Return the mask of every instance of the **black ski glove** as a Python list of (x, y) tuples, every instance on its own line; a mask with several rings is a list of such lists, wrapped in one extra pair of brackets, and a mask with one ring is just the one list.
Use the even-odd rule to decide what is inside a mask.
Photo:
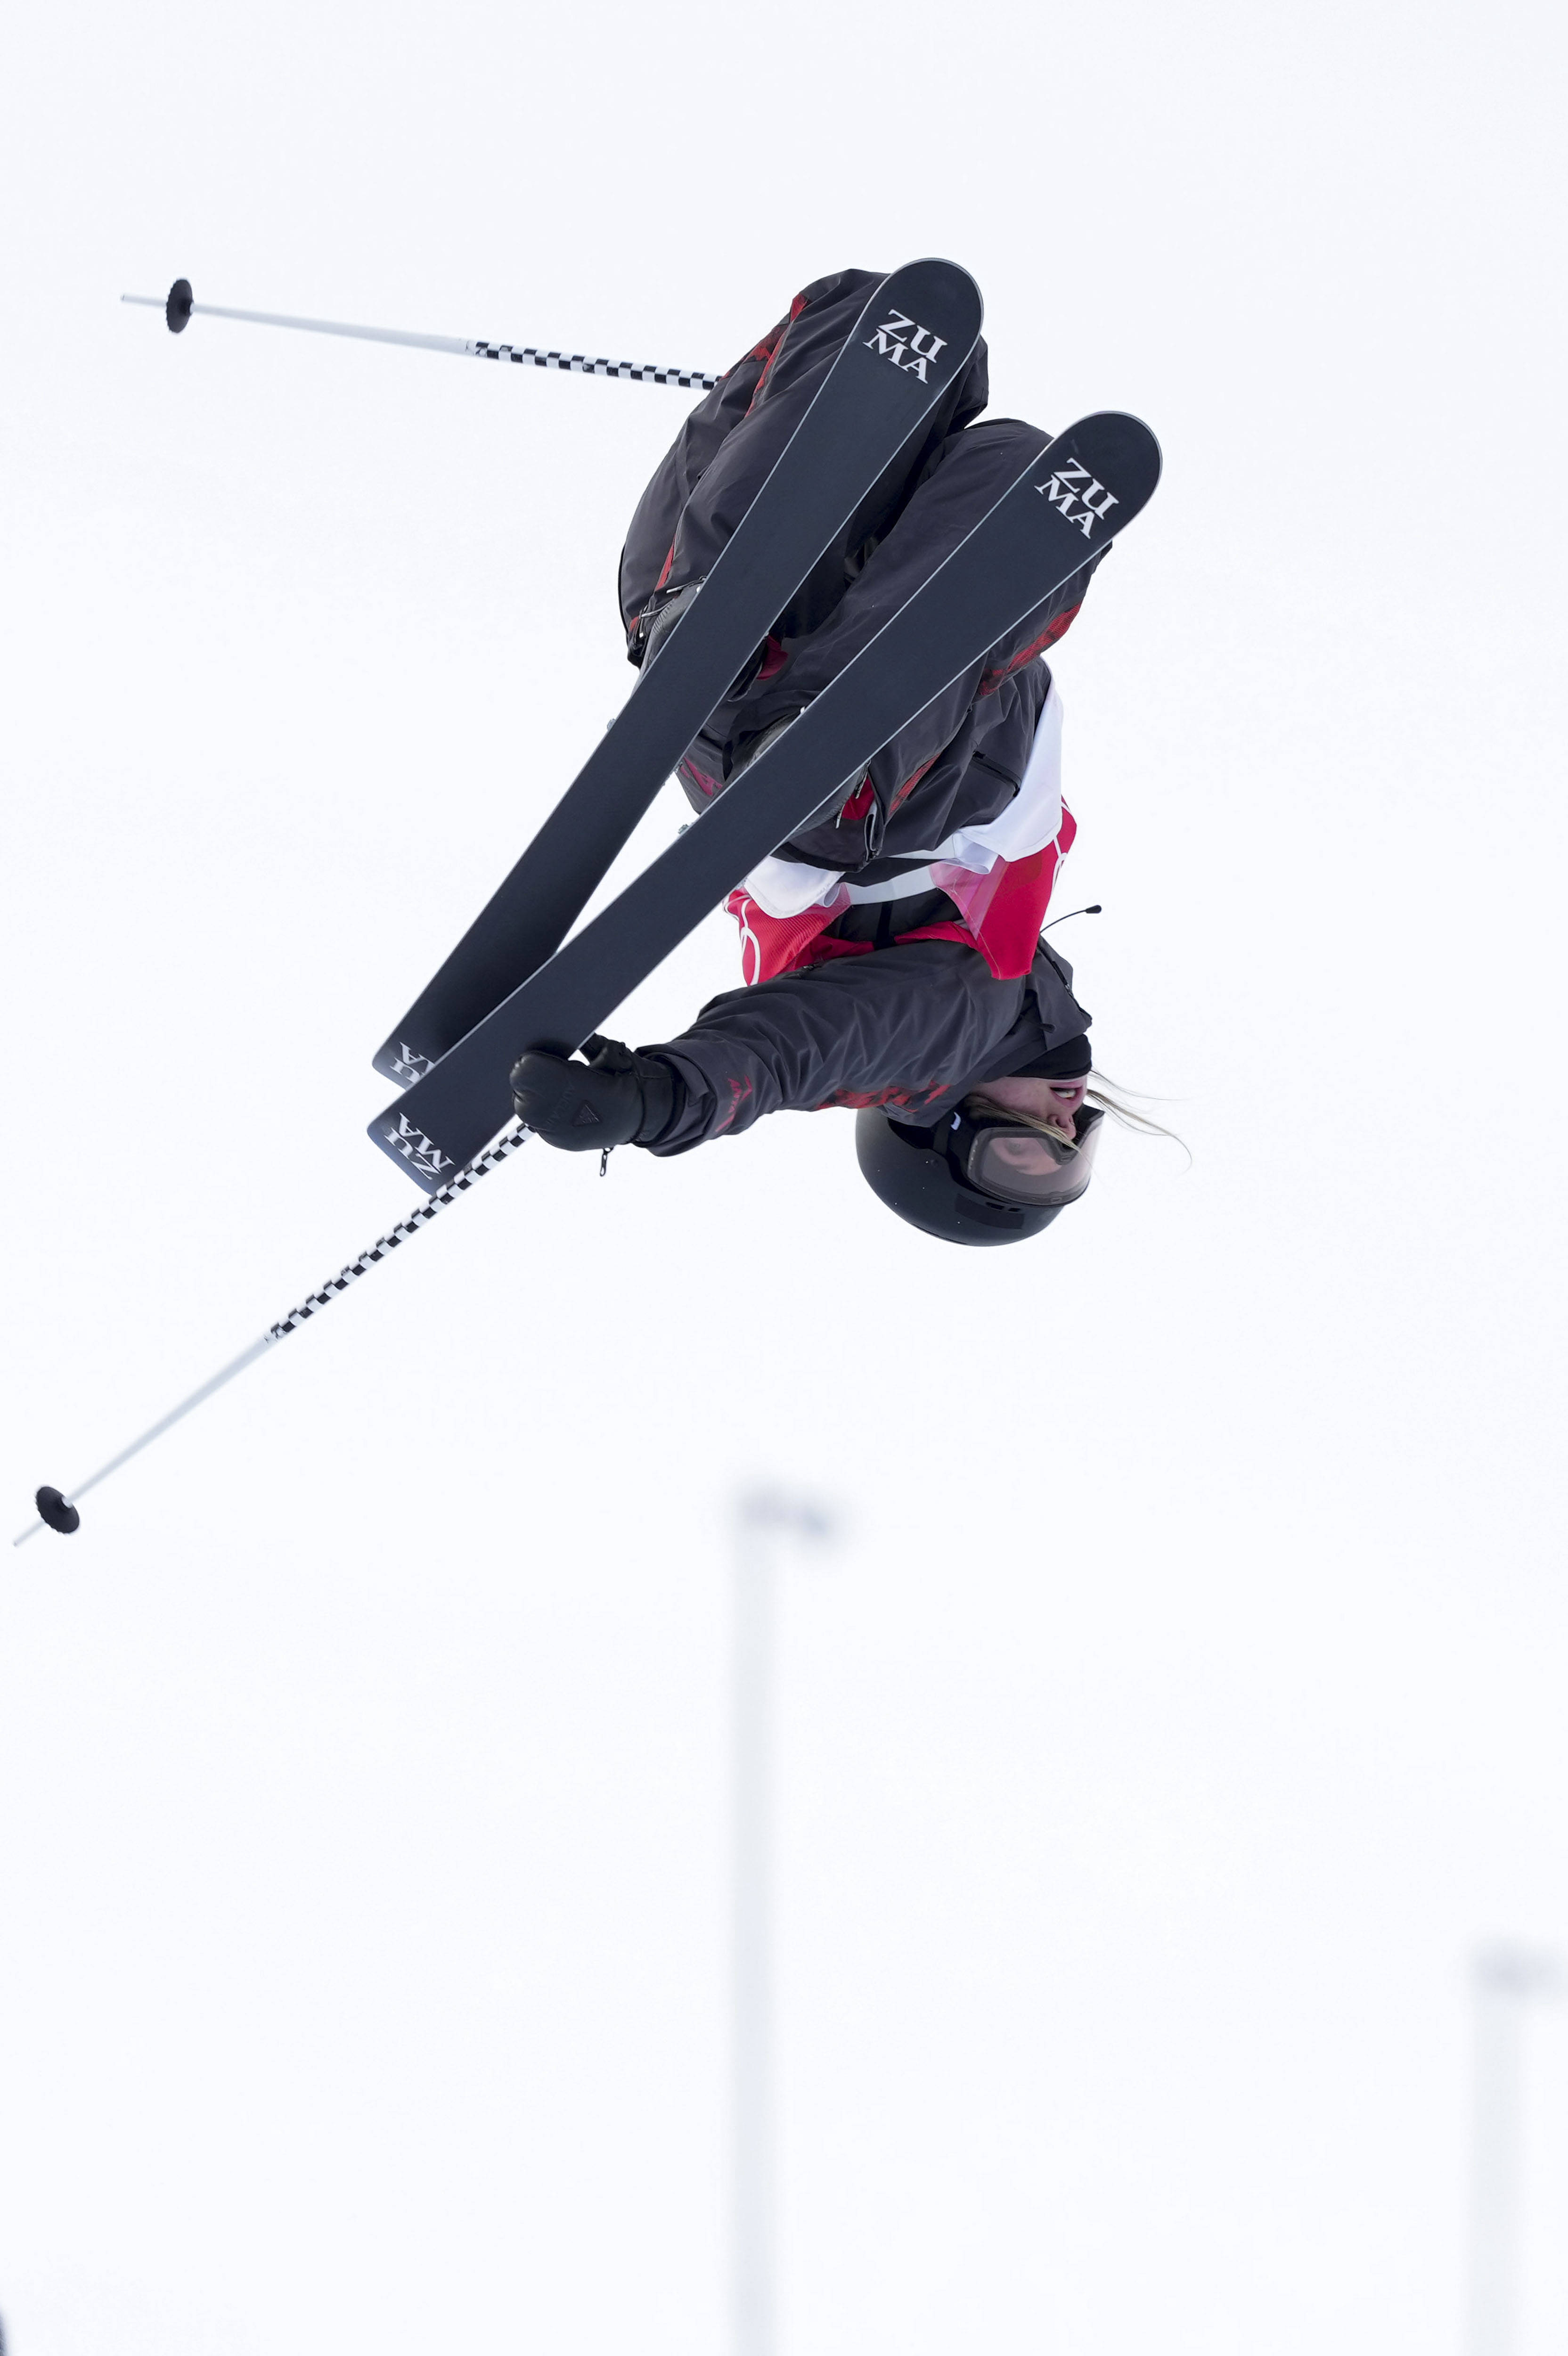
[(517, 1118), (547, 1143), (569, 1151), (605, 1151), (625, 1143), (652, 1143), (667, 1128), (677, 1108), (677, 1079), (670, 1066), (659, 1058), (631, 1051), (624, 1044), (594, 1034), (584, 1045), (585, 1063), (535, 1049), (525, 1054), (512, 1069), (511, 1084)]

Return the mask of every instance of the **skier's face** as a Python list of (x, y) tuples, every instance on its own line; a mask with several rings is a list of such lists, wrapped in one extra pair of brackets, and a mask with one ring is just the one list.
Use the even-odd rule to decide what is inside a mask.
[(975, 1092), (976, 1097), (1000, 1110), (1042, 1123), (1065, 1142), (1073, 1142), (1076, 1115), (1083, 1104), (1089, 1076), (1068, 1081), (1054, 1081), (1040, 1077), (1014, 1076), (987, 1081)]
[(987, 1084), (970, 1094), (950, 1121), (947, 1159), (962, 1181), (978, 1193), (1006, 1204), (1055, 1210), (1078, 1198), (1090, 1183), (1104, 1111), (1086, 1103), (1086, 1079), (1060, 1082), (1036, 1078)]

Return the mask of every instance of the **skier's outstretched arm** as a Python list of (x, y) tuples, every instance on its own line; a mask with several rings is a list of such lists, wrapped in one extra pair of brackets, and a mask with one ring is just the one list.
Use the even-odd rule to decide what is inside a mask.
[(1071, 967), (1043, 949), (1027, 978), (997, 980), (976, 952), (957, 942), (927, 939), (833, 960), (715, 999), (679, 1036), (631, 1052), (613, 1042), (592, 1042), (587, 1065), (533, 1052), (521, 1058), (512, 1076), (517, 1115), (549, 1142), (579, 1151), (636, 1141), (661, 1157), (680, 1153), (718, 1136), (739, 1134), (770, 1111), (880, 1104), (903, 1108), (921, 1119), (986, 1078), (998, 1076), (1083, 1035), (1091, 1020), (1071, 994)]

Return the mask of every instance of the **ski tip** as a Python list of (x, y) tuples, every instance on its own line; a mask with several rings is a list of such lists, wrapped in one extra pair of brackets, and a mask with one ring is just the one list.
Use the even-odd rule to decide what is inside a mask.
[(169, 330), (176, 334), (182, 332), (188, 323), (194, 307), (193, 291), (189, 281), (182, 277), (173, 282), (165, 304), (165, 319)]
[(408, 1089), (432, 1067), (437, 1059), (415, 1049), (399, 1034), (394, 1034), (382, 1044), (372, 1058), (372, 1068), (384, 1076), (394, 1081), (401, 1089)]
[(977, 284), (973, 275), (965, 266), (948, 258), (935, 255), (925, 255), (915, 258), (890, 275), (901, 277), (904, 272), (917, 270), (937, 273), (953, 281), (962, 281), (978, 293)]
[(984, 302), (974, 276), (961, 265), (940, 257), (929, 256), (912, 261), (887, 276), (873, 299), (910, 306), (924, 329), (934, 320), (945, 339), (967, 354), (979, 336), (984, 317)]
[(1046, 455), (1053, 469), (1072, 457), (1083, 461), (1104, 483), (1114, 484), (1119, 520), (1113, 530), (1133, 519), (1151, 497), (1160, 478), (1164, 458), (1157, 437), (1144, 421), (1123, 412), (1099, 412), (1082, 418), (1047, 444)]
[(37, 1491), (35, 1500), (36, 1509), (40, 1520), (52, 1529), (62, 1535), (72, 1535), (80, 1528), (80, 1517), (78, 1509), (69, 1503), (59, 1489), (46, 1485)]
[(461, 1166), (453, 1156), (448, 1155), (395, 1103), (368, 1125), (366, 1133), (373, 1143), (428, 1195), (438, 1192), (458, 1175)]

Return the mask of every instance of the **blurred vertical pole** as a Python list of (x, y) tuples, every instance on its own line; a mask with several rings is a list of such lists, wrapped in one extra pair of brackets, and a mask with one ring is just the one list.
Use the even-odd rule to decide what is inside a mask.
[(1477, 1954), (1471, 1971), (1474, 2006), (1469, 2267), (1464, 2356), (1516, 2356), (1520, 2221), (1521, 2034), (1523, 2007), (1531, 1997), (1554, 1993), (1562, 1982), (1553, 1960), (1500, 1945)]
[(743, 1494), (736, 1508), (732, 1609), (732, 1938), (731, 2286), (732, 2356), (774, 2356), (773, 2029), (772, 2005), (773, 1634), (777, 1539), (784, 1534), (819, 1542), (830, 1534), (829, 1519), (817, 1508), (773, 1492)]

